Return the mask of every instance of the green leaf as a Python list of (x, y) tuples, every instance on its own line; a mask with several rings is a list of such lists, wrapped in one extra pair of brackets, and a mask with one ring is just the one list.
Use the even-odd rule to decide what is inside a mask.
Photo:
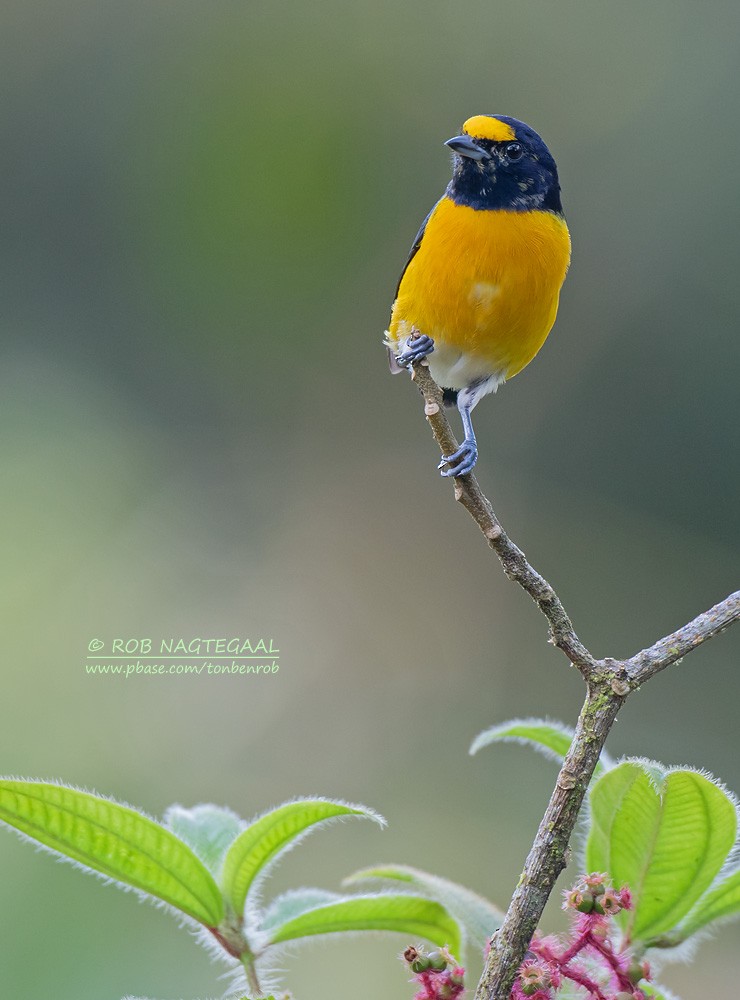
[(678, 943), (715, 921), (728, 919), (740, 916), (740, 870), (736, 870), (720, 881), (698, 901), (696, 905), (681, 923), (677, 931)]
[(485, 949), (494, 930), (500, 926), (505, 914), (486, 899), (467, 888), (451, 881), (412, 867), (403, 865), (378, 865), (355, 872), (343, 881), (344, 886), (366, 881), (387, 881), (402, 882), (440, 902), (462, 927), (472, 947), (481, 952)]
[(316, 888), (304, 888), (295, 890), (289, 890), (275, 898), (265, 910), (260, 921), (260, 929), (266, 930), (288, 921), (307, 911), (342, 898), (340, 894)]
[(641, 982), (639, 985), (640, 990), (651, 1000), (679, 1000), (674, 994), (658, 984)]
[[(575, 731), (566, 725), (538, 719), (525, 719), (506, 722), (483, 731), (477, 735), (470, 747), (470, 754), (474, 755), (481, 749), (497, 742), (515, 742), (528, 745), (558, 763), (562, 763), (570, 747)], [(594, 778), (598, 777), (606, 770), (612, 767), (613, 763), (606, 753), (602, 752), (601, 758), (595, 769)]]
[(447, 945), (455, 957), (460, 954), (460, 930), (456, 921), (440, 903), (408, 894), (382, 894), (346, 897), (308, 911), (271, 930), (268, 944), (275, 944), (316, 935), (362, 931), (394, 931), (413, 937), (422, 937), (438, 946)]
[(735, 841), (737, 818), (734, 802), (725, 791), (707, 776), (687, 769), (667, 769), (653, 762), (625, 761), (603, 775), (593, 786), (590, 799), (590, 829), (586, 851), (586, 868), (592, 871), (605, 870), (617, 884), (628, 884), (636, 906), (625, 915), (628, 936), (633, 940), (644, 941), (672, 930), (691, 909), (716, 877)]
[[(261, 1000), (277, 1000), (277, 998), (272, 994), (265, 996), (261, 994)], [(241, 997), (236, 998), (236, 1000), (254, 1000), (254, 998), (244, 993)], [(289, 995), (285, 994), (283, 996), (283, 1000), (285, 1000), (285, 997)]]
[(164, 825), (191, 847), (213, 875), (218, 875), (226, 851), (245, 826), (245, 822), (230, 809), (209, 804), (201, 804), (187, 810), (179, 805), (169, 806), (164, 815)]
[(256, 879), (264, 876), (271, 865), (287, 850), (294, 846), (314, 827), (329, 820), (344, 816), (357, 816), (369, 818), (385, 826), (385, 820), (373, 811), (363, 806), (322, 799), (303, 799), (283, 805), (267, 813), (252, 823), (242, 832), (231, 846), (225, 858), (221, 878), (222, 886), (236, 914), (242, 915), (248, 894)]
[(211, 875), (188, 846), (158, 823), (131, 808), (101, 797), (57, 784), (0, 779), (0, 820), (50, 849), (95, 871), (163, 901), (208, 927), (217, 926), (223, 917), (224, 907), (221, 895)]

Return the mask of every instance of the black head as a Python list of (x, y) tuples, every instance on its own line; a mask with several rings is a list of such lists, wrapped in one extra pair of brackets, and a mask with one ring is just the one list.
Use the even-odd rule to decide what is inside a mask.
[(447, 189), (447, 196), (457, 203), (481, 210), (504, 210), (524, 212), (534, 210), (549, 211), (562, 214), (557, 167), (545, 143), (533, 129), (518, 120), (505, 116), (478, 115), (464, 122), (462, 134), (445, 142), (454, 151), (453, 177)]

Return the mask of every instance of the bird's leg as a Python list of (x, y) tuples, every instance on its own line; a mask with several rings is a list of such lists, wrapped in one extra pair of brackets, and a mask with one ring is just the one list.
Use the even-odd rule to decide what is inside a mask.
[(447, 477), (457, 477), (470, 473), (475, 466), (478, 456), (477, 444), (472, 422), (472, 411), (481, 397), (491, 390), (491, 378), (486, 378), (460, 390), (457, 397), (457, 406), (462, 420), (464, 435), (464, 439), (460, 447), (453, 454), (443, 457), (438, 466), (442, 476)]
[(429, 355), (434, 349), (434, 342), (432, 338), (419, 332), (415, 327), (406, 341), (406, 350), (395, 358), (396, 362), (400, 365), (405, 367)]

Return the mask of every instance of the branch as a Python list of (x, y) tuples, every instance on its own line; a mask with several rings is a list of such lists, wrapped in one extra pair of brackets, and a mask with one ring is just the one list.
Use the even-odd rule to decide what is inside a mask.
[(736, 591), (707, 611), (699, 615), (686, 625), (630, 658), (624, 665), (632, 682), (639, 684), (650, 678), (666, 667), (677, 662), (685, 655), (695, 649), (709, 639), (719, 634), (740, 619), (740, 591)]
[(573, 740), (557, 779), (556, 784), (503, 922), (493, 936), (485, 967), (476, 992), (476, 1000), (508, 1000), (514, 980), (556, 881), (568, 862), (568, 846), (590, 781), (607, 737), (626, 696), (619, 696), (599, 688), (590, 688), (578, 721)]
[[(473, 473), (455, 479), (455, 497), (469, 512), (499, 558), (507, 576), (521, 586), (537, 604), (549, 623), (549, 641), (561, 649), (572, 663), (587, 677), (597, 662), (580, 640), (560, 600), (552, 587), (528, 562), (523, 552), (505, 533), (489, 501), (482, 492)], [(425, 413), (443, 456), (453, 452), (459, 447), (443, 408), (442, 391), (432, 377), (427, 366), (422, 363), (415, 365), (412, 377), (425, 399)]]
[[(473, 474), (455, 478), (455, 497), (472, 516), (499, 559), (507, 576), (518, 584), (531, 596), (549, 623), (549, 641), (558, 647), (579, 670), (587, 683), (587, 695), (572, 742), (502, 925), (494, 934), (475, 1000), (509, 1000), (514, 979), (557, 879), (567, 863), (568, 845), (598, 759), (617, 715), (629, 694), (652, 676), (740, 619), (740, 590), (672, 634), (626, 660), (608, 658), (596, 659), (580, 640), (554, 588), (530, 565), (521, 549), (506, 535), (489, 501), (482, 492)], [(424, 361), (413, 364), (412, 376), (425, 401), (425, 414), (443, 456), (454, 452), (458, 446), (443, 408), (442, 393)]]

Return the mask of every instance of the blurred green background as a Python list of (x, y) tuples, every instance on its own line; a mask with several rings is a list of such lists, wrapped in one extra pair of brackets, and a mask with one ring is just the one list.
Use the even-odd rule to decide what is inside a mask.
[[(365, 802), (389, 818), (389, 830), (351, 823), (319, 834), (287, 859), (273, 884), (328, 886), (361, 865), (390, 859), (434, 870), (506, 903), (554, 781), (554, 766), (524, 750), (505, 746), (468, 759), (469, 740), (482, 728), (513, 716), (546, 715), (574, 722), (582, 696), (580, 679), (545, 642), (544, 620), (503, 574), (435, 471), (437, 455), (412, 385), (388, 376), (381, 338), (397, 277), (417, 226), (448, 181), (446, 140), (475, 112), (511, 113), (541, 130), (558, 161), (575, 252), (555, 332), (529, 370), (479, 408), (480, 480), (508, 530), (557, 589), (596, 654), (630, 655), (737, 588), (737, 413), (740, 244), (740, 96), (737, 67), (740, 9), (734, 0), (703, 7), (689, 0), (408, 2), (96, 2), (5, 0), (1, 17), (1, 447), (4, 487), (2, 772), (70, 781), (161, 813), (170, 802), (215, 801), (250, 816), (293, 795), (321, 794)], [(42, 856), (4, 831), (0, 836), (0, 996), (64, 1000), (115, 1000), (128, 993), (168, 1000), (219, 995), (218, 970), (167, 915)], [(626, 706), (608, 749), (705, 767), (740, 792), (738, 634), (718, 639), (652, 683)], [(86, 676), (83, 661), (92, 637), (270, 636), (281, 649), (281, 671), (270, 677), (111, 678)], [(302, 948), (286, 962), (287, 982), (301, 1000), (412, 996), (396, 954), (406, 941), (380, 937)], [(685, 999), (736, 992), (738, 925), (662, 976)], [(556, 904), (548, 910), (547, 928), (563, 926)]]

